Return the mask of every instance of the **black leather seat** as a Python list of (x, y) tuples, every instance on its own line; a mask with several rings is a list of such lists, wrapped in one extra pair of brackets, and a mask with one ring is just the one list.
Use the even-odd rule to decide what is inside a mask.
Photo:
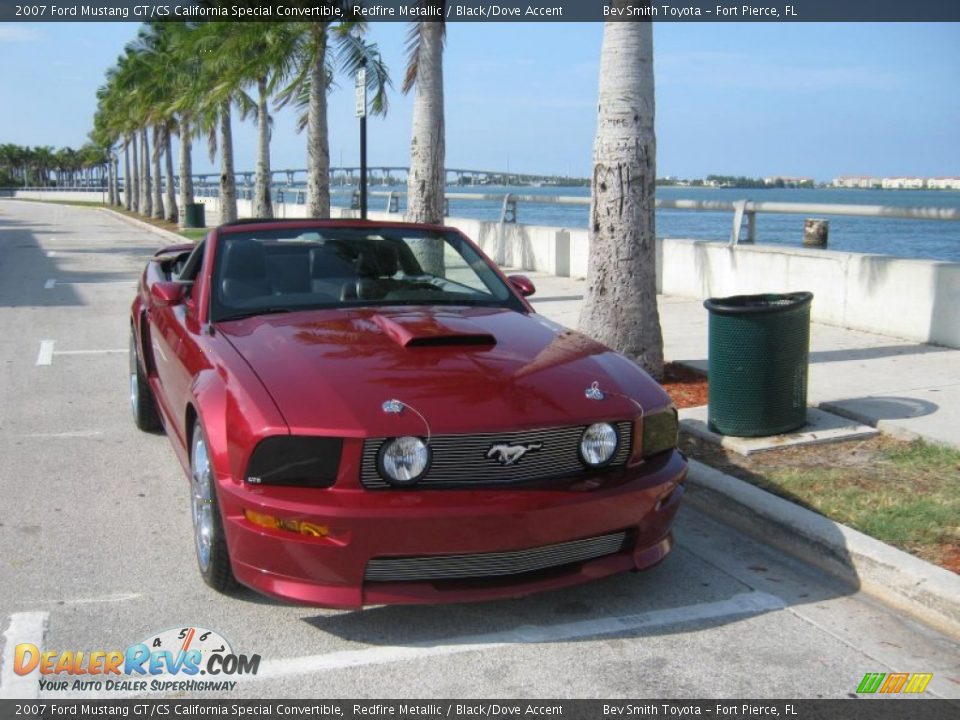
[(326, 242), (323, 246), (315, 248), (310, 251), (310, 278), (311, 288), (313, 292), (327, 295), (333, 298), (341, 297), (341, 291), (345, 284), (354, 284), (356, 280), (355, 261), (350, 257), (348, 249), (341, 243), (335, 240)]
[(372, 243), (359, 254), (357, 273), (359, 277), (356, 284), (356, 291), (358, 299), (381, 299), (399, 285), (394, 278), (400, 268), (399, 255), (397, 248), (391, 243), (381, 241)]
[(238, 306), (253, 298), (272, 295), (272, 290), (266, 276), (265, 250), (261, 243), (251, 240), (233, 240), (225, 243), (221, 289), (222, 302), (230, 306)]

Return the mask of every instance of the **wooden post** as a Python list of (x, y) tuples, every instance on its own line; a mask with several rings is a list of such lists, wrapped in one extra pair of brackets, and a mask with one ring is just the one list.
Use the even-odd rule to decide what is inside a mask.
[(806, 247), (816, 247), (823, 248), (827, 246), (828, 242), (828, 237), (829, 221), (824, 219), (806, 218), (804, 224), (803, 245)]

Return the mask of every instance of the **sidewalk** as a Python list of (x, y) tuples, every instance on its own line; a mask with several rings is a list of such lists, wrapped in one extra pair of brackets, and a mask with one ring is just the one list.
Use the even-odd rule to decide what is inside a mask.
[[(960, 447), (960, 350), (920, 344), (901, 339), (813, 323), (811, 331), (808, 402), (825, 410), (847, 416), (903, 439), (921, 438)], [(707, 330), (708, 314), (701, 301), (670, 296), (658, 296), (666, 359), (707, 370)], [(533, 272), (526, 272), (538, 289), (531, 302), (538, 312), (569, 327), (577, 327), (585, 281)]]

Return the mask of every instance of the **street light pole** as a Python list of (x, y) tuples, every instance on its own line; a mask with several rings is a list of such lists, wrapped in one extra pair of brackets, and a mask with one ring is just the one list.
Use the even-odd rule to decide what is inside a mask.
[(356, 77), (356, 113), (360, 120), (360, 215), (361, 219), (367, 219), (367, 128), (366, 124), (367, 118), (366, 67), (366, 58), (363, 58)]

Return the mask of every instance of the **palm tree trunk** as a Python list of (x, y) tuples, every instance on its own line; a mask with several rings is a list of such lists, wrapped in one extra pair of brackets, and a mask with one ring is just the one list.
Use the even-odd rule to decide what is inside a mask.
[(178, 219), (178, 210), (176, 200), (174, 177), (171, 139), (172, 129), (172, 122), (168, 121), (163, 127), (163, 136), (165, 167), (166, 185), (165, 219), (172, 223), (176, 223)]
[(601, 55), (597, 130), (593, 154), (592, 199), (590, 211), (590, 248), (586, 290), (579, 322), (580, 330), (638, 362), (657, 379), (663, 375), (663, 348), (656, 293), (654, 201), (655, 197), (656, 157), (652, 26), (650, 22), (606, 22)]
[(258, 127), (258, 142), (255, 190), (256, 198), (254, 211), (256, 217), (267, 218), (273, 218), (272, 201), (270, 191), (271, 170), (270, 165), (270, 118), (268, 108), (268, 98), (267, 83), (265, 78), (260, 78), (258, 82), (258, 109), (257, 113)]
[(116, 168), (116, 154), (112, 146), (108, 151), (107, 180), (108, 204), (110, 207), (117, 205), (117, 199)]
[(165, 214), (163, 199), (161, 166), (160, 163), (160, 155), (162, 151), (163, 145), (161, 134), (161, 130), (157, 125), (153, 125), (153, 135), (154, 149), (152, 154), (153, 170), (153, 178), (152, 197), (153, 211), (152, 216), (157, 219), (163, 219)]
[(131, 140), (133, 179), (129, 192), (131, 199), (131, 208), (133, 212), (139, 213), (141, 208), (140, 201), (141, 197), (140, 168), (138, 158), (138, 137), (135, 130), (130, 136)]
[(149, 217), (152, 216), (152, 201), (151, 186), (152, 182), (150, 166), (150, 154), (148, 129), (145, 125), (140, 131), (141, 135), (141, 164), (140, 211), (141, 215)]
[(131, 211), (131, 195), (132, 181), (130, 159), (130, 138), (125, 136), (123, 149), (124, 153), (124, 161), (123, 206), (127, 211)]
[[(413, 111), (410, 168), (408, 176), (408, 202), (405, 219), (409, 222), (442, 224), (444, 216), (445, 182), (445, 136), (442, 63), (443, 23), (422, 21), (419, 25), (419, 50)], [(441, 274), (443, 270), (443, 242), (423, 240), (410, 247), (425, 271)]]
[(179, 172), (180, 176), (180, 187), (179, 191), (180, 209), (179, 224), (181, 228), (186, 227), (186, 206), (194, 203), (194, 193), (192, 179), (192, 150), (191, 127), (187, 120), (181, 117), (179, 126), (180, 154)]
[(221, 107), (220, 118), (220, 140), (221, 162), (220, 195), (220, 223), (233, 222), (238, 218), (233, 151), (230, 102), (224, 102)]
[(308, 157), (307, 180), (307, 216), (318, 218), (330, 218), (330, 182), (329, 178), (330, 166), (328, 127), (327, 122), (327, 78), (323, 54), (315, 60), (311, 68), (308, 113), (308, 128), (307, 145)]
[(119, 179), (119, 153), (114, 150), (111, 161), (111, 166), (113, 177), (113, 205), (116, 207), (120, 207), (121, 203)]

